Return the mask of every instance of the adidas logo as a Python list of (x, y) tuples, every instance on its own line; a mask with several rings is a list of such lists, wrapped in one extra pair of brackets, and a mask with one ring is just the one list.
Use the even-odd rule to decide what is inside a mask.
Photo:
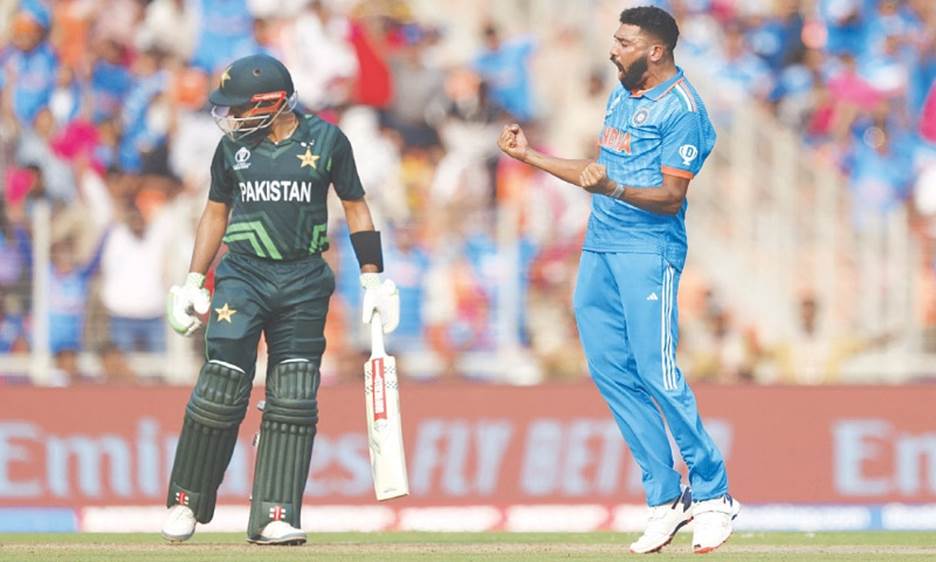
[(657, 301), (659, 300), (657, 295), (656, 292), (652, 292), (646, 299), (648, 301)]

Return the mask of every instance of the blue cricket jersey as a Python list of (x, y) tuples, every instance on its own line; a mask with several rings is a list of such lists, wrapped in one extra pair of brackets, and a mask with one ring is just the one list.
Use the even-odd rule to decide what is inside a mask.
[(55, 86), (59, 63), (54, 51), (48, 42), (42, 42), (30, 52), (14, 51), (11, 57), (11, 61), (16, 71), (16, 81), (10, 84), (13, 100), (13, 112), (21, 124), (27, 127), (32, 127), (35, 118), (40, 111), (48, 106)]
[[(700, 97), (677, 66), (677, 75), (647, 91), (631, 93), (619, 84), (609, 97), (602, 132), (599, 138), (600, 150), (599, 163), (607, 167), (608, 177), (626, 187), (654, 189), (661, 188), (664, 174), (691, 178), (698, 173), (715, 144), (716, 134)], [(583, 249), (597, 252), (637, 252), (660, 253), (675, 267), (681, 270), (685, 261), (687, 246), (685, 223), (686, 202), (676, 215), (662, 215), (640, 209), (628, 203), (602, 195), (594, 195), (592, 201), (592, 209)]]

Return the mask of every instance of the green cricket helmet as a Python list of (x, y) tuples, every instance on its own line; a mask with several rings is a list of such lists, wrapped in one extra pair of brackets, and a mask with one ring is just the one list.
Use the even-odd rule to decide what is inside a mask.
[(268, 128), (283, 111), (290, 111), (296, 106), (296, 98), (293, 83), (289, 72), (281, 62), (269, 55), (257, 54), (238, 59), (225, 69), (221, 76), (219, 87), (210, 93), (209, 100), (212, 105), (212, 114), (221, 129), (232, 139), (242, 138), (252, 133)]

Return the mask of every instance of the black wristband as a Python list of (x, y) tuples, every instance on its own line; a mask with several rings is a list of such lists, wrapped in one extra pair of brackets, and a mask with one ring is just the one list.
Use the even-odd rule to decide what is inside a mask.
[(377, 265), (377, 272), (383, 272), (383, 263), (380, 234), (379, 231), (361, 231), (350, 234), (350, 237), (352, 245), (360, 266), (368, 265)]

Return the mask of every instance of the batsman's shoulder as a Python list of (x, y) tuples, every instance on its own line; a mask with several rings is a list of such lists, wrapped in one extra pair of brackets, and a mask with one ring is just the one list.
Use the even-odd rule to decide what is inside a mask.
[(246, 145), (233, 139), (226, 135), (222, 135), (216, 146), (216, 152), (225, 155), (232, 155), (241, 147)]
[(317, 128), (329, 131), (336, 130), (340, 130), (337, 125), (314, 113), (304, 113), (300, 114), (300, 118), (304, 126)]
[(226, 136), (222, 136), (217, 143), (212, 158), (212, 170), (217, 169), (219, 170), (227, 167), (228, 156), (233, 153), (229, 146), (225, 141), (230, 141)]
[(331, 128), (329, 135), (333, 143), (336, 150), (341, 151), (347, 151), (352, 149), (352, 143), (346, 134), (336, 125), (328, 124)]
[(306, 132), (319, 143), (338, 146), (350, 144), (346, 135), (339, 126), (324, 119), (312, 113), (303, 115)]

